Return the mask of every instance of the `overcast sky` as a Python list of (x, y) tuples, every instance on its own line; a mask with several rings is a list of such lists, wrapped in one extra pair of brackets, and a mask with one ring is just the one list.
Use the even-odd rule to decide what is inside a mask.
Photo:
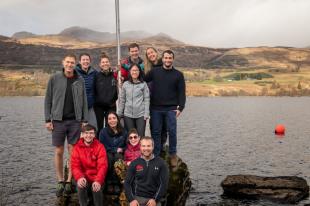
[[(288, 46), (303, 47), (310, 46), (310, 0), (120, 0), (120, 11), (121, 31), (142, 30), (154, 34), (161, 32), (165, 33), (178, 40), (191, 44), (214, 47), (238, 47), (261, 46)], [(100, 31), (115, 32), (115, 0), (0, 0), (0, 34), (10, 36), (17, 31), (28, 31), (37, 34), (55, 34), (68, 27), (79, 26)]]

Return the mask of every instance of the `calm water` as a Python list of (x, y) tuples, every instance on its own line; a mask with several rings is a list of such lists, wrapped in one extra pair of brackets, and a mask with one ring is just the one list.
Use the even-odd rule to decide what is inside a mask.
[[(223, 205), (227, 204), (242, 205), (277, 205), (267, 202), (241, 202), (221, 198), (222, 190), (219, 183), (228, 175), (237, 174), (248, 174), (268, 176), (293, 175), (303, 177), (310, 183), (310, 137), (310, 98), (305, 97), (299, 98), (242, 97), (214, 98), (188, 98), (187, 106), (180, 118), (178, 124), (178, 154), (187, 163), (190, 170), (194, 188), (186, 205), (215, 205), (219, 203)], [(53, 148), (51, 144), (51, 135), (44, 129), (43, 112), (43, 97), (17, 97), (11, 98), (3, 96), (0, 100), (0, 116), (5, 116), (0, 119), (0, 204), (7, 201), (7, 205), (55, 205), (55, 181), (53, 165)], [(286, 125), (287, 131), (286, 135), (280, 139), (273, 134), (274, 126), (279, 123)], [(310, 203), (308, 199), (298, 204), (299, 205)]]

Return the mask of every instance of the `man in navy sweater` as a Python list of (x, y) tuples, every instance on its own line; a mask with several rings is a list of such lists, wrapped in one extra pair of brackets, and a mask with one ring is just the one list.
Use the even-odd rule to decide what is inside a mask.
[(169, 179), (169, 174), (168, 167), (165, 161), (159, 157), (154, 156), (153, 151), (154, 147), (154, 143), (152, 137), (142, 137), (140, 143), (141, 157), (131, 162), (128, 169), (124, 185), (125, 191), (126, 196), (131, 206), (161, 206), (160, 200), (165, 197), (168, 185)]
[(173, 67), (174, 55), (173, 51), (169, 50), (165, 50), (162, 55), (163, 66), (153, 68), (146, 76), (145, 79), (147, 82), (151, 81), (153, 82), (151, 99), (151, 120), (152, 128), (151, 135), (154, 140), (155, 144), (154, 152), (155, 156), (159, 155), (162, 149), (161, 140), (161, 130), (164, 118), (166, 121), (168, 130), (169, 138), (169, 152), (172, 166), (176, 166), (178, 160), (176, 155), (177, 151), (177, 118), (181, 113), (184, 109), (186, 100), (185, 89), (185, 82), (183, 74), (177, 70)]

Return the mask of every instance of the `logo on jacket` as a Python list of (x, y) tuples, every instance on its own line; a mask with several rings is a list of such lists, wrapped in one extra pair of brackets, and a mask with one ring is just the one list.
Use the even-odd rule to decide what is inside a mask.
[(136, 171), (138, 172), (143, 171), (143, 166), (141, 165), (136, 165)]
[(155, 166), (154, 168), (155, 170), (159, 170), (159, 168)]

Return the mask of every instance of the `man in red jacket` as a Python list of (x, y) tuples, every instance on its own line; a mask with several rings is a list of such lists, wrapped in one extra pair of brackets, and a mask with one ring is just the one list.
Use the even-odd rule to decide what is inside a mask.
[(94, 126), (90, 125), (85, 125), (82, 129), (81, 137), (77, 143), (74, 147), (71, 157), (71, 163), (72, 173), (77, 183), (79, 200), (81, 206), (88, 206), (88, 195), (91, 191), (93, 197), (93, 201), (95, 206), (103, 206), (103, 199), (102, 186), (104, 182), (106, 176), (108, 165), (106, 151), (103, 145), (95, 138), (96, 130)]

